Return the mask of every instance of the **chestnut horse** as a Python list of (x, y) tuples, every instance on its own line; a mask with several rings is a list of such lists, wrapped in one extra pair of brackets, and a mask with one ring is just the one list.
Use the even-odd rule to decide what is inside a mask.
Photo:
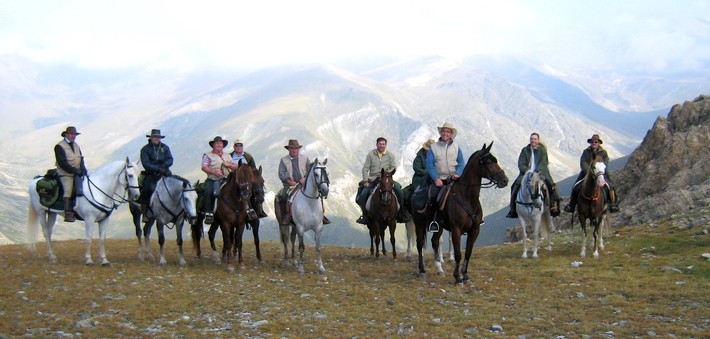
[[(227, 271), (231, 272), (234, 270), (233, 263), (233, 254), (237, 252), (239, 265), (243, 266), (242, 249), (242, 237), (247, 220), (247, 212), (249, 208), (249, 201), (251, 194), (251, 184), (253, 180), (253, 174), (251, 168), (247, 165), (240, 165), (237, 170), (229, 174), (224, 185), (220, 191), (220, 195), (217, 201), (217, 207), (215, 215), (215, 222), (219, 223), (224, 242), (223, 248), (226, 252), (227, 262)], [(214, 242), (211, 241), (215, 252)]]
[[(445, 193), (444, 205), (440, 207), (438, 203), (433, 206), (427, 206), (423, 212), (413, 209), (412, 213), (416, 227), (417, 239), (417, 247), (419, 258), (419, 274), (424, 276), (423, 248), (428, 227), (431, 221), (435, 221), (444, 226), (433, 234), (431, 240), (433, 249), (435, 253), (435, 265), (439, 274), (443, 274), (439, 245), (439, 241), (444, 229), (451, 231), (455, 255), (455, 267), (453, 275), (457, 284), (462, 284), (469, 281), (467, 270), (474, 243), (480, 232), (480, 227), (483, 217), (483, 213), (479, 199), (480, 187), (494, 187), (502, 188), (508, 185), (508, 179), (494, 155), (490, 152), (493, 142), (489, 146), (485, 145), (470, 156), (461, 176), (450, 184), (441, 189), (449, 191)], [(465, 258), (461, 265), (461, 238), (462, 234), (467, 234)], [(483, 178), (489, 179), (489, 183), (481, 184)]]
[(605, 203), (603, 189), (606, 184), (604, 176), (606, 166), (601, 157), (597, 157), (592, 163), (581, 184), (582, 185), (578, 195), (577, 211), (579, 220), (583, 231), (582, 238), (582, 246), (580, 256), (585, 258), (586, 254), (586, 241), (587, 237), (586, 222), (588, 219), (593, 228), (594, 248), (593, 257), (598, 259), (599, 253), (599, 249), (604, 249), (602, 231), (605, 225), (610, 226), (608, 206)]
[(385, 229), (389, 228), (390, 238), (393, 258), (396, 259), (395, 237), (396, 221), (397, 215), (399, 208), (399, 203), (393, 191), (394, 183), (393, 175), (397, 169), (388, 172), (381, 168), (381, 173), (379, 183), (373, 191), (369, 198), (366, 206), (370, 221), (368, 227), (371, 240), (371, 254), (379, 258), (380, 253), (379, 246), (382, 241), (382, 255), (386, 256), (385, 241)]

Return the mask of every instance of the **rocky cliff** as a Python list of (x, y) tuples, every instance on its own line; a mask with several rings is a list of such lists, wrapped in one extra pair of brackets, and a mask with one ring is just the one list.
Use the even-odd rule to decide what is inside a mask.
[(666, 118), (658, 117), (638, 148), (632, 153), (626, 166), (612, 179), (615, 183), (620, 199), (621, 212), (615, 216), (614, 224), (636, 224), (679, 213), (683, 213), (692, 209), (708, 207), (710, 200), (710, 169), (708, 165), (710, 154), (710, 96), (703, 95), (690, 102), (686, 102), (682, 105), (674, 105)]

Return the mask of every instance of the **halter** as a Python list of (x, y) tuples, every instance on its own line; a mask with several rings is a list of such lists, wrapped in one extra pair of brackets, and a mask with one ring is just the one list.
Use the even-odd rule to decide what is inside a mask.
[[(163, 201), (160, 196), (160, 192), (156, 191), (158, 201), (163, 209), (167, 211), (171, 215), (172, 219), (171, 221), (173, 224), (177, 221), (178, 217), (186, 212), (185, 199), (186, 201), (185, 192), (195, 191), (195, 189), (191, 187), (190, 183), (186, 181), (182, 181), (183, 186), (183, 190), (181, 192), (181, 199), (176, 203), (171, 194), (168, 195), (173, 203), (181, 207), (181, 211), (177, 213), (173, 212)], [(165, 178), (171, 178), (169, 177), (164, 177), (162, 181), (165, 188), (165, 190), (169, 192)], [(171, 226), (167, 228), (172, 229)]]
[[(524, 189), (519, 190), (517, 195), (516, 204), (524, 206), (531, 212), (533, 208), (541, 209), (542, 205), (537, 201), (541, 196), (540, 191), (541, 189), (539, 185), (537, 189), (533, 192), (532, 186), (530, 182), (532, 181), (533, 172), (529, 172), (525, 174), (525, 184)], [(529, 195), (531, 201), (529, 202), (521, 201), (525, 199), (523, 199), (523, 191), (526, 190)]]
[[(310, 199), (327, 198), (327, 194), (323, 195), (319, 187), (323, 184), (329, 186), (330, 182), (328, 176), (325, 166), (316, 164), (313, 164), (309, 170), (306, 177), (307, 179), (310, 175), (312, 171), (314, 178), (313, 182), (317, 192), (318, 192), (316, 196), (310, 196), (305, 193), (305, 188), (301, 188), (301, 193), (305, 196)], [(319, 171), (319, 175), (316, 175), (315, 172), (317, 170)]]
[[(106, 213), (107, 216), (111, 214), (113, 210), (117, 209), (119, 205), (130, 201), (125, 198), (125, 194), (129, 189), (134, 188), (139, 189), (139, 186), (131, 186), (129, 182), (128, 177), (127, 168), (133, 168), (132, 164), (128, 163), (130, 164), (125, 165), (118, 175), (117, 179), (123, 172), (126, 183), (123, 196), (118, 196), (115, 192), (110, 195), (102, 190), (93, 182), (88, 174), (86, 175), (86, 179), (89, 185), (89, 191), (91, 195), (92, 199), (86, 199), (90, 204), (102, 212)], [(95, 188), (106, 197), (110, 199), (114, 204), (110, 207), (103, 204), (97, 201), (93, 191), (92, 187)], [(114, 198), (116, 195), (118, 199)]]

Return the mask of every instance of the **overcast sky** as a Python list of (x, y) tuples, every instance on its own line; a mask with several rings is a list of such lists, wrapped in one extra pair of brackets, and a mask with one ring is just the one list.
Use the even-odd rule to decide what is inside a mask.
[(126, 67), (175, 68), (183, 70), (255, 68), (279, 64), (305, 62), (326, 62), (347, 57), (391, 56), (400, 58), (434, 54), (454, 58), (477, 55), (521, 57), (563, 68), (578, 67), (607, 70), (621, 68), (654, 72), (675, 71), (705, 71), (710, 59), (710, 0), (675, 1), (569, 0), (403, 1), (371, 0), (345, 1), (332, 0), (250, 1), (66, 1), (0, 0), (0, 57), (21, 56), (45, 64), (64, 63), (87, 69), (118, 69)]

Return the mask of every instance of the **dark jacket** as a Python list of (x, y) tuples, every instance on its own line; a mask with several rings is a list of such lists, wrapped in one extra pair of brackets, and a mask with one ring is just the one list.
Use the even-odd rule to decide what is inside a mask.
[(140, 152), (140, 157), (142, 165), (147, 173), (153, 175), (162, 175), (168, 173), (173, 163), (173, 157), (169, 147), (162, 142), (157, 145), (153, 145), (150, 141), (148, 144), (143, 147)]
[[(246, 152), (244, 152), (244, 157), (246, 160), (248, 165), (254, 169), (256, 169), (256, 167), (255, 162), (253, 157), (250, 153)], [(234, 160), (235, 151), (234, 153), (234, 151), (230, 153), (229, 153), (233, 160)], [(235, 164), (237, 161), (238, 160), (235, 160)]]
[[(575, 182), (582, 180), (585, 176), (589, 169), (592, 163), (597, 156), (600, 156), (603, 160), (604, 164), (608, 167), (608, 163), (609, 159), (607, 152), (600, 145), (596, 152), (591, 146), (584, 150), (580, 158), (580, 172)], [(605, 172), (605, 179), (609, 180), (608, 174), (609, 173)]]
[[(520, 185), (522, 178), (531, 167), (532, 155), (532, 147), (528, 145), (522, 148), (518, 159), (518, 164), (519, 174), (515, 181), (515, 184)], [(544, 174), (547, 180), (554, 184), (554, 181), (551, 176), (548, 167), (548, 157), (546, 149), (541, 143), (535, 150), (535, 159), (536, 169)]]

